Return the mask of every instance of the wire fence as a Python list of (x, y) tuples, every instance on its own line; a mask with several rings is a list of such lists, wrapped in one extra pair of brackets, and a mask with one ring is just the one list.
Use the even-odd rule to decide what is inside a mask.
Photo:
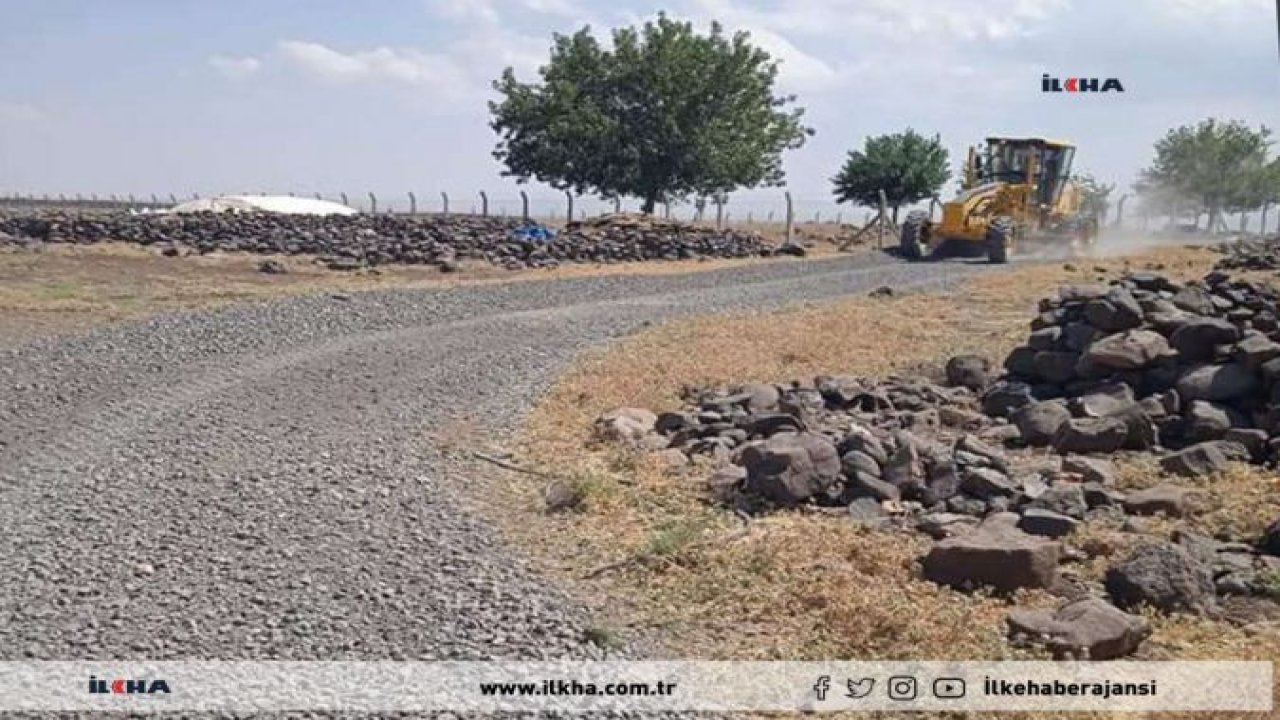
[[(545, 222), (563, 222), (622, 212), (640, 212), (639, 200), (624, 198), (616, 199), (503, 189), (496, 192), (485, 190), (466, 193), (443, 191), (430, 193), (413, 191), (394, 192), (298, 191), (272, 192), (264, 191), (221, 193), (204, 196), (198, 193), (106, 194), (50, 194), (16, 193), (0, 194), (0, 207), (55, 208), (98, 210), (153, 210), (164, 209), (189, 200), (226, 195), (255, 196), (282, 195), (334, 201), (366, 213), (406, 215), (457, 214), (523, 218)], [(758, 192), (749, 195), (657, 205), (654, 214), (674, 220), (701, 222), (729, 227), (757, 224), (786, 223), (789, 216), (794, 223), (865, 224), (876, 212), (872, 209), (837, 205), (830, 197), (798, 195), (781, 190), (769, 197)]]

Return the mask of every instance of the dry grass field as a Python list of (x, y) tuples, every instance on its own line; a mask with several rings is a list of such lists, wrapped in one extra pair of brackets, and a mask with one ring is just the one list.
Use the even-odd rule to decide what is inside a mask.
[[(613, 630), (660, 637), (674, 657), (726, 659), (970, 659), (1036, 657), (1032, 651), (1010, 649), (1003, 636), (1010, 600), (948, 590), (920, 579), (916, 561), (929, 544), (919, 535), (871, 531), (854, 525), (842, 514), (800, 509), (747, 520), (711, 502), (699, 480), (711, 472), (703, 466), (669, 472), (646, 455), (592, 444), (591, 425), (597, 414), (620, 405), (674, 410), (683, 383), (791, 380), (821, 374), (880, 375), (939, 366), (949, 355), (973, 351), (998, 360), (1024, 338), (1037, 301), (1061, 283), (1106, 280), (1130, 268), (1156, 269), (1186, 279), (1204, 274), (1217, 256), (1208, 250), (1187, 248), (1075, 263), (1016, 267), (975, 279), (955, 292), (881, 298), (857, 297), (817, 306), (681, 320), (660, 326), (588, 355), (554, 387), (532, 417), (516, 455), (521, 462), (567, 480), (586, 498), (581, 511), (553, 514), (543, 512), (544, 478), (506, 473), (490, 487), (502, 508), (493, 515), (513, 537), (593, 604)], [(1242, 627), (1214, 619), (1150, 616), (1156, 632), (1141, 650), (1142, 658), (1280, 659), (1280, 626), (1261, 624)], [(1200, 487), (1207, 510), (1193, 521), (1199, 529), (1256, 532), (1280, 511), (1280, 475), (1256, 468), (1241, 468)], [(1096, 528), (1075, 540), (1097, 556), (1076, 569), (1085, 576), (1102, 572), (1106, 557), (1133, 541), (1115, 528)], [(1150, 485), (1157, 477), (1149, 462), (1123, 464), (1125, 486)], [(1018, 604), (1052, 606), (1059, 601), (1042, 592), (1023, 593)]]

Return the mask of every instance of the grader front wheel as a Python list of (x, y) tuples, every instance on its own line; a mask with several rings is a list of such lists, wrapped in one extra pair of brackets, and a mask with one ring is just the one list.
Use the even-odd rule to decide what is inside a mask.
[(919, 260), (924, 258), (927, 252), (927, 239), (930, 223), (928, 214), (921, 211), (912, 211), (907, 216), (902, 226), (900, 242), (900, 249), (903, 256), (911, 260)]
[(987, 255), (990, 262), (1001, 264), (1006, 263), (1013, 250), (1016, 233), (1016, 226), (1011, 218), (1002, 216), (992, 220), (987, 229), (986, 236)]

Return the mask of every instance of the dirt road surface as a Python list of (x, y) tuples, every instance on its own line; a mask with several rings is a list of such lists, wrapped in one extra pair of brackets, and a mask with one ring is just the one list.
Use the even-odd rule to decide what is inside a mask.
[(956, 262), (909, 265), (875, 253), (813, 262), (753, 266), (684, 275), (618, 276), (452, 288), (308, 296), (213, 311), (167, 315), (0, 352), (0, 591), (0, 659), (452, 659), (594, 657), (601, 651), (584, 638), (587, 617), (550, 584), (534, 576), (492, 530), (459, 508), (464, 476), (425, 439), (453, 424), (470, 423), (497, 437), (511, 428), (575, 352), (665, 317), (738, 308), (767, 308), (890, 287), (934, 287), (983, 271), (986, 265)]

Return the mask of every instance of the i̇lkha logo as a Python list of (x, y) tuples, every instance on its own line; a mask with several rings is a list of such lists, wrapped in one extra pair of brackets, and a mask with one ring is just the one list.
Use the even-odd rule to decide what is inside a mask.
[(1119, 78), (1076, 77), (1058, 78), (1045, 73), (1042, 77), (1041, 87), (1043, 92), (1091, 93), (1126, 92)]
[(141, 694), (148, 695), (160, 693), (167, 694), (171, 692), (166, 681), (162, 679), (130, 679), (124, 678), (102, 679), (91, 676), (89, 682), (89, 691), (93, 694)]

